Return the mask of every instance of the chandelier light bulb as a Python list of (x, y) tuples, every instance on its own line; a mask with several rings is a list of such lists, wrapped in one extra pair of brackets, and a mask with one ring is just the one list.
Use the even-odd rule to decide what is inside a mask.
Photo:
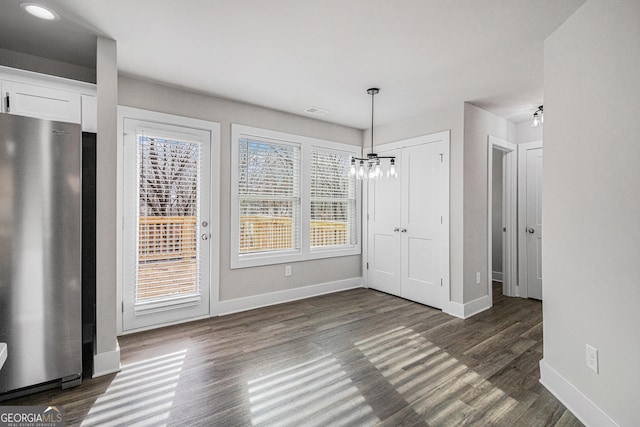
[(356, 176), (357, 171), (356, 168), (355, 159), (352, 158), (351, 161), (349, 171), (349, 176), (352, 177)]
[(532, 126), (535, 127), (540, 126), (538, 125), (543, 124), (544, 119), (543, 112), (543, 105), (540, 105), (533, 115), (533, 119)]
[(395, 165), (396, 164), (392, 161), (390, 165), (389, 169), (387, 173), (388, 178), (397, 178), (397, 173)]

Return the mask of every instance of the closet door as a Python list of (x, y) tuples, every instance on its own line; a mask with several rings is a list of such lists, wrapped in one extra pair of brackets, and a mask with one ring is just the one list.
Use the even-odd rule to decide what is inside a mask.
[(441, 309), (448, 300), (448, 278), (449, 260), (448, 256), (449, 154), (448, 134), (440, 133), (394, 143), (387, 151), (382, 146), (378, 152), (383, 155), (395, 155), (399, 179), (383, 179), (368, 182), (368, 222), (367, 243), (368, 285), (371, 288)]
[[(400, 253), (401, 235), (400, 231), (401, 179), (384, 179), (368, 181), (368, 284), (370, 288), (395, 295), (401, 296), (400, 259)], [(401, 155), (401, 150), (384, 152), (384, 155), (396, 155), (396, 169), (401, 177), (403, 175)]]
[(402, 154), (403, 172), (400, 176), (402, 181), (401, 228), (401, 296), (408, 299), (438, 308), (442, 307), (441, 295), (442, 277), (441, 271), (443, 246), (441, 232), (444, 222), (442, 209), (443, 193), (445, 189), (443, 185), (444, 155), (442, 144), (434, 143), (414, 146), (405, 148)]

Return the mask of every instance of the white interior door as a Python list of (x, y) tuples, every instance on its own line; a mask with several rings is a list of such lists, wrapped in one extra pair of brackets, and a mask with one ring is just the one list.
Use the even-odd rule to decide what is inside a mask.
[(211, 177), (210, 157), (211, 143), (210, 133), (202, 130), (124, 118), (124, 183), (125, 187), (123, 243), (123, 331), (196, 318), (210, 313), (210, 240), (214, 232), (210, 215)]
[[(402, 179), (386, 179), (368, 181), (368, 284), (371, 288), (395, 295), (401, 296), (401, 266), (400, 262), (401, 238), (400, 234), (401, 216), (400, 206), (401, 202), (401, 193)], [(401, 177), (404, 174), (400, 149), (383, 153), (396, 156), (396, 169)]]
[(441, 277), (442, 249), (440, 231), (443, 223), (442, 212), (442, 173), (445, 155), (440, 144), (425, 144), (404, 148), (402, 155), (403, 172), (400, 176), (402, 181), (401, 246), (401, 269), (402, 297), (438, 308), (442, 308), (441, 295)]
[(522, 213), (521, 222), (521, 270), (522, 276), (526, 283), (527, 297), (542, 300), (542, 183), (543, 161), (543, 147), (534, 145), (526, 147), (520, 150), (521, 182), (521, 188), (524, 192), (521, 199), (520, 209)]
[(399, 178), (374, 180), (368, 182), (367, 282), (369, 287), (441, 309), (448, 298), (448, 272), (449, 268), (448, 245), (449, 234), (448, 223), (449, 185), (448, 158), (449, 132), (445, 132), (388, 144), (377, 151), (382, 155), (395, 155)]

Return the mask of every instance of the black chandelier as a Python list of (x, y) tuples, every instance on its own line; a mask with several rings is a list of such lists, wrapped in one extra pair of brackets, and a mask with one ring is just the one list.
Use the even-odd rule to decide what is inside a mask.
[[(349, 175), (354, 176), (359, 180), (365, 180), (370, 179), (375, 180), (383, 177), (390, 178), (397, 178), (397, 172), (395, 166), (395, 156), (380, 156), (373, 151), (374, 135), (374, 96), (379, 93), (379, 88), (371, 88), (366, 91), (371, 97), (371, 152), (367, 154), (367, 158), (352, 157), (350, 166)], [(381, 163), (382, 159), (389, 159), (389, 165), (384, 172)]]

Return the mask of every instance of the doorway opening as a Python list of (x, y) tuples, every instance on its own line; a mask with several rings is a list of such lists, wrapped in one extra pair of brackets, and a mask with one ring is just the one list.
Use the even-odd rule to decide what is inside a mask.
[(488, 198), (487, 202), (488, 210), (488, 253), (488, 270), (492, 280), (488, 280), (488, 294), (493, 304), (493, 281), (502, 283), (502, 294), (506, 296), (518, 296), (517, 257), (517, 145), (500, 139), (488, 136)]

